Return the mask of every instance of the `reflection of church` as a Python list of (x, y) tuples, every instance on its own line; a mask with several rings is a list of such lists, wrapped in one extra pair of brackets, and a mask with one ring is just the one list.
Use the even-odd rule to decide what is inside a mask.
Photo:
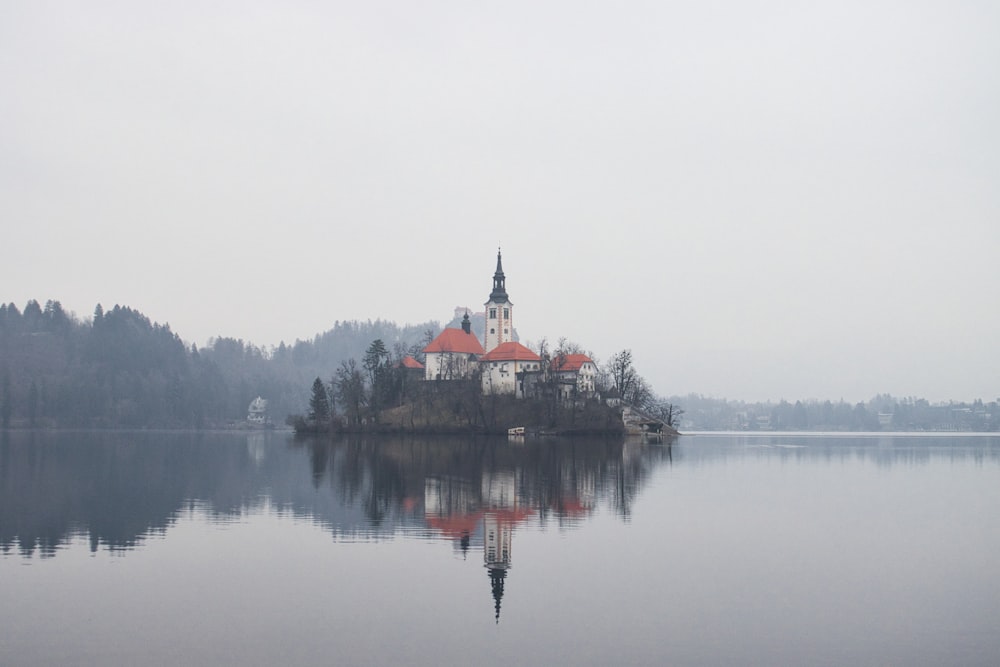
[(521, 506), (517, 492), (517, 478), (514, 472), (484, 473), (481, 484), (481, 498), (486, 508), (483, 521), (484, 533), (484, 564), (488, 571), (490, 579), (495, 611), (495, 620), (499, 622), (501, 604), (507, 572), (511, 567), (511, 552), (513, 531), (516, 524), (525, 521), (534, 514), (534, 510)]
[[(647, 471), (650, 457), (638, 455), (643, 451), (658, 457), (665, 449), (638, 443), (626, 451), (621, 444), (603, 439), (538, 439), (530, 448), (503, 440), (471, 440), (465, 444), (451, 440), (402, 438), (386, 440), (373, 455), (393, 472), (374, 476), (394, 482), (384, 490), (386, 496), (398, 500), (400, 488), (404, 489), (401, 508), (411, 525), (424, 525), (428, 536), (451, 546), (466, 568), (481, 562), (488, 580), (494, 619), (498, 622), (505, 595), (514, 593), (518, 587), (508, 588), (514, 564), (513, 542), (516, 530), (545, 531), (550, 526), (571, 527), (593, 513), (601, 500), (606, 500), (614, 510), (626, 518), (629, 505)], [(531, 568), (533, 564), (519, 560), (518, 568)], [(480, 578), (480, 596), (486, 590)]]
[(452, 477), (444, 478), (433, 477), (425, 479), (424, 511), (427, 524), (443, 535), (455, 541), (465, 554), (473, 543), (482, 543), (484, 562), (490, 581), (496, 619), (498, 623), (507, 574), (512, 565), (511, 552), (514, 525), (525, 521), (535, 513), (532, 509), (521, 507), (516, 490), (516, 476), (514, 472), (484, 473), (479, 487), (469, 481)]

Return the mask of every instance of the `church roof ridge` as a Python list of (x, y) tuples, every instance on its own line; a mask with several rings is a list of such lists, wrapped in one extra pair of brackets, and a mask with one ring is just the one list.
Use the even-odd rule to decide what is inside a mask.
[(482, 357), (482, 361), (541, 361), (541, 358), (534, 352), (519, 342), (513, 341), (502, 343), (494, 348)]
[(459, 328), (446, 328), (432, 341), (423, 349), (423, 353), (460, 353), (482, 355), (484, 351), (482, 346), (476, 336)]

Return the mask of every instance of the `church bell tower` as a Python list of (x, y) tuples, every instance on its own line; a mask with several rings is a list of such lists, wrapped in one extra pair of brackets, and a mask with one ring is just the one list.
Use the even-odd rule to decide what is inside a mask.
[(502, 343), (513, 341), (512, 306), (505, 288), (505, 277), (502, 267), (502, 261), (500, 249), (498, 248), (496, 271), (493, 277), (493, 289), (485, 306), (486, 322), (483, 349), (488, 353)]

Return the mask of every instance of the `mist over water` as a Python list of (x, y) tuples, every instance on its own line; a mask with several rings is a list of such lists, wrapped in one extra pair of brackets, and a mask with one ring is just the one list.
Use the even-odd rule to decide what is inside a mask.
[(472, 659), (483, 664), (592, 664), (993, 664), (999, 652), (1000, 582), (994, 559), (1000, 548), (1000, 439), (995, 436), (739, 434), (685, 436), (666, 444), (596, 440), (375, 438), (298, 442), (280, 433), (74, 433), (13, 432), (0, 443), (0, 664), (388, 664), (455, 664)]

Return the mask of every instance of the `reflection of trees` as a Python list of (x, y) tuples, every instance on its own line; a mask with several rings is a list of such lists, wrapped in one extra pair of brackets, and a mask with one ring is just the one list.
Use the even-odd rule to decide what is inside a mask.
[(480, 494), (484, 478), (508, 480), (518, 504), (545, 519), (566, 523), (590, 512), (605, 498), (624, 516), (661, 447), (644, 447), (637, 456), (625, 456), (621, 442), (585, 439), (532, 440), (530, 444), (512, 445), (506, 439), (356, 436), (340, 440), (316, 439), (296, 441), (288, 448), (285, 437), (272, 433), (239, 434), (115, 432), (61, 433), (5, 432), (0, 441), (0, 550), (50, 556), (74, 537), (84, 537), (94, 551), (102, 546), (115, 550), (131, 550), (149, 534), (165, 532), (181, 514), (194, 508), (222, 517), (266, 505), (312, 518), (338, 535), (394, 531), (403, 523), (425, 528), (423, 507), (427, 479), (455, 480), (469, 497)]
[(114, 550), (130, 550), (148, 534), (164, 531), (191, 499), (211, 499), (215, 511), (237, 509), (256, 496), (251, 489), (258, 484), (245, 441), (204, 434), (128, 433), (54, 433), (26, 432), (6, 435), (0, 445), (0, 549), (6, 552), (16, 547), (25, 556), (37, 550), (43, 556), (49, 556), (74, 536), (85, 535), (93, 551), (102, 545)]
[(323, 438), (315, 438), (307, 440), (314, 486), (318, 489), (327, 473), (338, 497), (344, 504), (355, 505), (360, 501), (365, 515), (374, 526), (380, 526), (402, 501), (404, 490), (404, 476), (397, 465), (380, 457), (376, 446), (366, 437), (354, 436), (334, 444)]
[[(426, 493), (442, 488), (435, 513), (472, 516), (489, 508), (493, 500), (483, 496), (485, 486), (500, 484), (526, 516), (538, 516), (540, 522), (574, 523), (603, 503), (627, 521), (634, 502), (656, 467), (674, 462), (689, 467), (732, 456), (767, 457), (793, 462), (825, 461), (849, 463), (860, 460), (880, 466), (917, 466), (939, 461), (1000, 462), (1000, 438), (961, 439), (897, 436), (830, 438), (701, 436), (674, 446), (596, 439), (529, 439), (521, 445), (494, 438), (356, 436), (339, 440), (319, 439), (293, 441), (277, 433), (233, 434), (122, 432), (7, 432), (0, 434), (0, 551), (51, 556), (72, 539), (84, 538), (93, 549), (129, 550), (150, 534), (164, 532), (181, 514), (196, 510), (223, 517), (266, 506), (312, 519), (337, 537), (391, 535), (402, 525), (427, 530)], [(453, 536), (467, 548), (477, 538), (470, 520), (451, 525), (467, 527)]]
[(401, 506), (404, 495), (405, 481), (398, 465), (385, 464), (377, 460), (377, 454), (373, 449), (370, 453), (370, 473), (371, 477), (370, 488), (364, 503), (365, 514), (374, 526), (379, 526), (391, 512)]
[(538, 512), (543, 521), (553, 515), (561, 522), (592, 511), (596, 503), (606, 498), (622, 516), (627, 516), (632, 501), (654, 465), (670, 454), (670, 446), (635, 444), (626, 446), (620, 441), (597, 439), (566, 439), (534, 440), (528, 445), (512, 445), (506, 439), (486, 438), (474, 439), (365, 436), (326, 444), (332, 450), (342, 450), (343, 456), (327, 458), (341, 462), (332, 469), (342, 499), (349, 504), (361, 502), (373, 525), (377, 525), (393, 512), (402, 513), (405, 499), (423, 498), (425, 479), (468, 480), (468, 488), (480, 489), (483, 477), (509, 473), (515, 481), (515, 491), (520, 505)]
[(662, 445), (652, 445), (630, 440), (622, 448), (621, 458), (614, 467), (613, 484), (610, 496), (610, 505), (623, 520), (628, 520), (631, 515), (632, 504), (637, 495), (642, 484), (655, 466), (663, 462), (672, 463), (672, 444), (668, 441)]

